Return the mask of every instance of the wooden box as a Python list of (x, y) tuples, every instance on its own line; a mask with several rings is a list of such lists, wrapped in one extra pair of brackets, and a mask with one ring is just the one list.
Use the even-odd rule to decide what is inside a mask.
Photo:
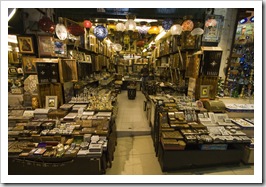
[(77, 64), (76, 60), (74, 59), (60, 59), (59, 62), (59, 69), (60, 81), (61, 83), (68, 82), (76, 82), (78, 81)]
[(38, 90), (38, 94), (40, 107), (45, 107), (46, 96), (57, 96), (58, 100), (58, 106), (62, 105), (64, 103), (63, 98), (62, 84), (60, 83), (42, 83), (37, 85)]

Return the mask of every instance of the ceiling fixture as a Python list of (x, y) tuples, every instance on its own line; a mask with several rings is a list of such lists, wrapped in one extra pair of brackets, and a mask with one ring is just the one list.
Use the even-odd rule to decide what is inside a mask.
[(135, 16), (130, 14), (126, 16), (128, 20), (126, 21), (125, 26), (127, 31), (134, 31), (136, 28), (136, 22), (134, 21), (135, 17)]
[(100, 40), (102, 40), (107, 37), (108, 33), (108, 30), (102, 25), (97, 25), (94, 29), (94, 34), (96, 37), (97, 38)]
[(16, 8), (8, 8), (8, 21), (13, 17), (17, 10)]
[(122, 23), (118, 23), (116, 26), (116, 30), (120, 32), (124, 32), (126, 28), (125, 29), (125, 25)]
[(162, 24), (163, 29), (166, 31), (170, 30), (171, 26), (173, 25), (173, 21), (171, 19), (167, 19), (163, 21)]
[(160, 30), (157, 25), (157, 22), (153, 22), (149, 24), (151, 24), (150, 30), (149, 28), (148, 33), (148, 34), (152, 35), (156, 35), (160, 33)]
[(91, 28), (92, 27), (92, 23), (88, 20), (84, 20), (83, 22), (83, 26), (87, 29)]
[(181, 35), (182, 31), (182, 26), (180, 24), (176, 24), (172, 26), (170, 30), (172, 36), (173, 35)]

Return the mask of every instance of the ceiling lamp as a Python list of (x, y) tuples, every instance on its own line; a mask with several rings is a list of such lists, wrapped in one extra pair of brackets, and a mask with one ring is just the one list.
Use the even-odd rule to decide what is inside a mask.
[(108, 30), (102, 25), (97, 25), (94, 29), (94, 34), (96, 37), (97, 38), (100, 40), (103, 40), (106, 36), (107, 38), (108, 32)]
[(138, 30), (139, 34), (144, 35), (146, 35), (148, 31), (149, 27), (146, 26), (146, 23), (148, 22), (140, 22), (140, 27), (139, 25)]
[(205, 31), (201, 28), (196, 28), (192, 30), (191, 33), (192, 36), (197, 35), (202, 35), (204, 32)]
[(122, 32), (126, 31), (124, 30), (126, 29), (124, 24), (122, 23), (118, 23), (116, 26), (116, 30)]
[(173, 21), (171, 19), (167, 19), (163, 21), (162, 24), (163, 29), (166, 31), (170, 30), (171, 26), (173, 25)]
[(107, 30), (111, 32), (116, 31), (116, 26), (113, 21), (110, 21), (110, 22), (107, 27), (109, 29)]
[(156, 35), (159, 34), (160, 30), (157, 25), (157, 22), (152, 22), (154, 23), (150, 23), (151, 25), (150, 29), (148, 30), (148, 34), (152, 35)]
[(44, 16), (39, 20), (38, 24), (39, 28), (45, 32), (53, 33), (55, 29), (55, 24), (49, 17), (45, 16)]
[(182, 25), (182, 30), (185, 31), (192, 31), (193, 27), (194, 29), (194, 25), (193, 21), (189, 20), (187, 20), (183, 22)]
[(135, 17), (134, 15), (127, 15), (127, 19), (128, 19), (125, 24), (126, 30), (129, 31), (134, 31), (136, 28), (136, 22), (134, 21)]
[(182, 26), (180, 24), (176, 24), (172, 26), (170, 30), (172, 36), (173, 35), (181, 35), (182, 31)]
[(84, 20), (83, 25), (84, 27), (89, 29), (90, 28), (92, 27), (92, 23), (88, 20)]

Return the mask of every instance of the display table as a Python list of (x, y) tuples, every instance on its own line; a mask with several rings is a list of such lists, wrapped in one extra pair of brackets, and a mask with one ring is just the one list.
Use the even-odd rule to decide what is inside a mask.
[(9, 156), (8, 161), (8, 174), (11, 175), (48, 175), (46, 174), (53, 175), (97, 175), (105, 173), (105, 169), (103, 167), (104, 163), (102, 157), (85, 157), (87, 156), (81, 157), (54, 158), (35, 157), (29, 158), (21, 158), (17, 156)]
[(191, 150), (164, 150), (161, 144), (159, 144), (158, 154), (158, 158), (161, 168), (163, 172), (177, 170), (177, 169), (192, 168), (196, 168), (206, 166), (222, 165), (229, 164), (238, 164), (240, 163), (243, 156), (244, 150), (236, 147), (233, 146), (235, 145), (231, 145), (229, 149), (225, 150), (195, 150), (197, 149)]

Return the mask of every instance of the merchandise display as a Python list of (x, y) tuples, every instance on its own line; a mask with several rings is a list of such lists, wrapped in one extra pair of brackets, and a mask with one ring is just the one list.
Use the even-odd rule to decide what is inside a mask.
[[(118, 115), (124, 115), (123, 118), (137, 114), (119, 110), (118, 98), (122, 97), (122, 92), (126, 92), (128, 109), (143, 96), (143, 115), (147, 120), (156, 156), (162, 171), (166, 172), (183, 168), (193, 168), (223, 164), (254, 163), (254, 58), (254, 24), (251, 20), (244, 23), (240, 22), (238, 17), (233, 20), (237, 26), (235, 32), (227, 16), (226, 11), (239, 15), (255, 14), (241, 9), (225, 9), (221, 12), (202, 8), (191, 10), (191, 15), (185, 15), (187, 11), (181, 13), (174, 8), (166, 14), (159, 8), (149, 8), (142, 13), (135, 10), (109, 9), (63, 9), (52, 8), (45, 10), (38, 23), (40, 29), (26, 28), (23, 34), (15, 33), (16, 44), (9, 42), (8, 61), (8, 163), (8, 175), (52, 174), (57, 175), (92, 175), (105, 174), (107, 168), (111, 168), (118, 136), (116, 126), (120, 121), (116, 119)], [(248, 102), (224, 102), (223, 97), (248, 99)], [(41, 9), (22, 8), (21, 11), (27, 15), (32, 16), (28, 12), (38, 10), (36, 15), (42, 13)], [(137, 127), (123, 127), (123, 132), (141, 129)], [(230, 50), (227, 43), (234, 33), (235, 37)], [(224, 34), (226, 25), (230, 29), (231, 35)], [(140, 120), (137, 125), (147, 124)], [(15, 44), (18, 49), (13, 50)], [(230, 56), (227, 63), (226, 56)]]

